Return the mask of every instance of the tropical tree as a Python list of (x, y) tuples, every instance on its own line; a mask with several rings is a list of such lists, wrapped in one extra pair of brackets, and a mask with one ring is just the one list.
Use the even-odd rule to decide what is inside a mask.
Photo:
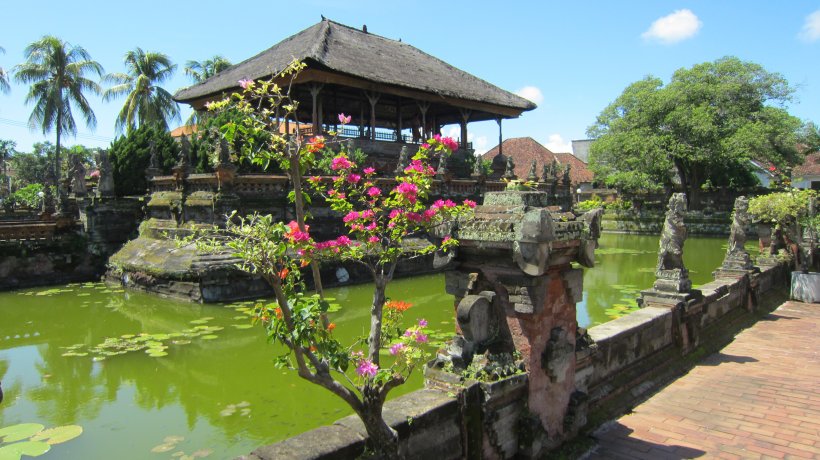
[(171, 77), (176, 69), (176, 65), (172, 63), (169, 57), (163, 53), (147, 52), (138, 47), (127, 52), (124, 57), (127, 73), (115, 73), (104, 76), (104, 82), (115, 85), (103, 91), (103, 100), (107, 102), (121, 96), (127, 96), (124, 104), (116, 119), (116, 129), (120, 132), (129, 132), (137, 127), (149, 124), (156, 124), (168, 131), (168, 121), (178, 120), (180, 116), (178, 104), (172, 99), (171, 94), (159, 85)]
[(193, 81), (198, 83), (207, 79), (227, 68), (231, 66), (231, 62), (222, 56), (216, 55), (211, 58), (203, 61), (197, 61), (191, 60), (187, 61), (184, 70), (185, 75), (189, 76)]
[(0, 160), (2, 163), (2, 168), (0, 171), (0, 177), (2, 180), (0, 184), (0, 196), (6, 195), (11, 193), (11, 181), (8, 175), (8, 162), (11, 156), (13, 156), (15, 152), (16, 143), (11, 140), (0, 139)]
[(89, 73), (100, 77), (103, 73), (102, 65), (91, 59), (89, 54), (84, 48), (70, 44), (54, 36), (45, 36), (39, 40), (29, 45), (25, 50), (26, 62), (15, 67), (15, 78), (19, 83), (32, 84), (26, 97), (26, 103), (34, 102), (34, 108), (29, 118), (30, 127), (41, 127), (44, 135), (55, 129), (56, 135), (56, 143), (54, 159), (54, 175), (59, 178), (60, 164), (61, 139), (64, 132), (75, 136), (77, 129), (72, 109), (78, 110), (89, 128), (96, 127), (96, 118), (85, 95), (88, 91), (96, 95), (100, 94), (100, 85), (86, 77)]
[(679, 183), (694, 204), (698, 203), (697, 194), (706, 183), (740, 187), (756, 183), (751, 172), (751, 159), (770, 162), (779, 167), (793, 164), (798, 158), (797, 146), (802, 122), (784, 109), (794, 90), (780, 74), (768, 72), (758, 64), (742, 61), (734, 57), (724, 58), (677, 70), (667, 86), (656, 77), (649, 77), (629, 85), (615, 101), (604, 109), (587, 133), (595, 139), (591, 147), (590, 165), (598, 177), (608, 185), (627, 190), (638, 190)]
[[(0, 66), (0, 92), (7, 93), (10, 91), (10, 87), (7, 72)], [(5, 52), (4, 48), (0, 47), (0, 54), (4, 54)]]
[[(230, 61), (220, 55), (217, 55), (204, 61), (195, 61), (191, 60), (187, 61), (183, 72), (190, 77), (196, 83), (203, 81), (213, 76), (232, 65)], [(186, 125), (196, 125), (202, 121), (206, 114), (194, 111), (186, 121)]]

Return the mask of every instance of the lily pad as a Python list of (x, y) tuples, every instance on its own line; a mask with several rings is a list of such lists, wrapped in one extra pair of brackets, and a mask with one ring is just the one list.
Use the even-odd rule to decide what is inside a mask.
[(166, 443), (178, 443), (182, 441), (184, 441), (185, 438), (183, 436), (175, 435), (168, 435), (163, 441)]
[(159, 453), (167, 452), (172, 450), (176, 447), (176, 443), (163, 443), (152, 448), (150, 452)]
[(9, 443), (18, 441), (29, 438), (43, 430), (46, 426), (36, 423), (24, 423), (10, 426), (0, 429), (0, 442)]
[(206, 449), (201, 449), (191, 453), (190, 457), (195, 458), (203, 458), (208, 456), (212, 454), (213, 450), (209, 448), (204, 448)]
[(31, 457), (36, 457), (46, 453), (50, 450), (51, 446), (44, 442), (25, 441), (8, 445), (0, 446), (0, 460), (19, 460), (23, 455)]
[(254, 326), (251, 324), (234, 324), (233, 327), (237, 329), (248, 329)]
[(67, 425), (46, 429), (30, 438), (31, 441), (43, 441), (50, 445), (60, 444), (71, 440), (79, 436), (83, 433), (83, 428), (78, 425)]
[(217, 339), (218, 337), (218, 335), (212, 334), (207, 334), (209, 335), (205, 335), (201, 336), (201, 339), (206, 340), (210, 340)]

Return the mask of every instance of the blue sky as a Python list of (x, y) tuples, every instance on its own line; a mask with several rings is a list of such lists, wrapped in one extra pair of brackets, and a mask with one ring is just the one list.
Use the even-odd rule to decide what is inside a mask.
[[(320, 15), (351, 26), (367, 25), (369, 32), (401, 40), (509, 91), (517, 92), (537, 102), (538, 108), (504, 124), (504, 138), (530, 136), (557, 152), (570, 151), (569, 140), (586, 138), (585, 131), (602, 109), (617, 97), (628, 84), (651, 74), (667, 81), (676, 69), (730, 55), (763, 65), (769, 71), (782, 73), (797, 90), (789, 111), (802, 119), (820, 122), (820, 1), (626, 1), (529, 2), (467, 1), (356, 1), (305, 0), (294, 2), (244, 0), (240, 2), (210, 1), (46, 1), (4, 1), (0, 44), (7, 52), (0, 55), (0, 67), (9, 70), (24, 60), (23, 48), (47, 33), (84, 47), (109, 72), (123, 72), (122, 55), (137, 46), (169, 55), (179, 68), (174, 78), (164, 86), (172, 92), (191, 83), (181, 70), (187, 60), (203, 60), (220, 53), (236, 64), (320, 20)], [(25, 127), (32, 106), (24, 104), (27, 88), (13, 82), (11, 94), (0, 94), (0, 139), (16, 140), (19, 150), (29, 150), (33, 142), (54, 138)], [(115, 136), (114, 120), (123, 100), (106, 103), (91, 97), (99, 125), (94, 132), (81, 125), (77, 137), (64, 142), (106, 147)], [(469, 124), (470, 138), (480, 152), (496, 145), (499, 134), (495, 122)], [(183, 121), (190, 111), (183, 109)]]

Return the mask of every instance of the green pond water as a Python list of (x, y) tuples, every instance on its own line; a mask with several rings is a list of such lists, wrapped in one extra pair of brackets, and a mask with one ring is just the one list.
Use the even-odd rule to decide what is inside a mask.
[[(278, 350), (267, 343), (261, 326), (249, 327), (248, 303), (224, 305), (199, 305), (169, 300), (109, 287), (97, 282), (0, 294), (0, 375), (6, 399), (0, 405), (0, 427), (33, 421), (49, 427), (77, 424), (84, 428), (82, 436), (57, 446), (40, 458), (65, 459), (112, 458), (122, 459), (177, 458), (195, 453), (213, 458), (230, 458), (335, 420), (351, 413), (338, 398), (326, 391), (301, 380), (292, 372), (274, 368), (272, 362)], [(579, 324), (589, 326), (610, 320), (605, 310), (633, 301), (637, 291), (652, 285), (658, 237), (606, 234), (601, 237), (597, 268), (586, 271), (583, 300), (578, 305)], [(432, 337), (440, 341), (453, 330), (452, 297), (445, 293), (442, 274), (393, 281), (387, 295), (415, 304), (407, 313), (408, 325), (420, 318), (427, 319), (431, 328), (442, 332)], [(346, 343), (365, 332), (371, 288), (365, 285), (328, 290), (343, 308), (331, 315), (338, 327), (334, 333)], [(706, 283), (725, 252), (725, 239), (692, 238), (686, 241), (686, 261), (695, 284)], [(123, 347), (150, 347), (131, 352), (119, 348), (93, 349), (108, 338), (125, 336)], [(392, 398), (422, 386), (420, 372), (409, 383), (391, 393)], [(140, 341), (141, 332), (152, 336)]]

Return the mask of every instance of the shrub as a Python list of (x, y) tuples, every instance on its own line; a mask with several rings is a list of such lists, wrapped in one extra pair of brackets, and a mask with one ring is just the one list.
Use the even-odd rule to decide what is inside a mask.
[(169, 173), (176, 162), (179, 149), (178, 145), (168, 132), (152, 126), (143, 126), (112, 142), (109, 151), (117, 196), (138, 195), (145, 194), (148, 186), (145, 176), (145, 172), (150, 162), (150, 141), (154, 140), (161, 167), (164, 173)]
[(593, 194), (590, 199), (579, 202), (576, 207), (579, 211), (584, 212), (590, 211), (590, 210), (602, 207), (604, 206), (602, 199), (597, 195)]
[(608, 203), (603, 204), (606, 210), (617, 211), (615, 212), (622, 211), (630, 211), (633, 207), (633, 203), (628, 200), (624, 200), (619, 197), (613, 201)]

